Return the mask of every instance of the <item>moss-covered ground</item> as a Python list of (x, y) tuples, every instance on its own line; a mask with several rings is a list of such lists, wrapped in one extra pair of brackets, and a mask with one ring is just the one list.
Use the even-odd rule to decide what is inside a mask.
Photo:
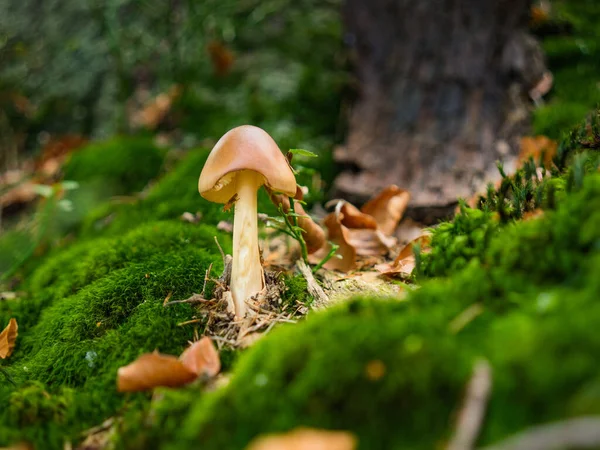
[[(552, 165), (542, 170), (534, 160), (480, 198), (475, 209), (464, 206), (454, 219), (434, 229), (431, 253), (417, 252), (415, 278), (420, 287), (400, 298), (356, 297), (321, 312), (312, 312), (298, 324), (280, 325), (247, 350), (222, 352), (222, 361), (230, 382), (209, 392), (202, 384), (150, 393), (121, 394), (116, 391), (116, 370), (143, 353), (156, 350), (177, 356), (205, 327), (204, 321), (179, 325), (197, 316), (197, 309), (186, 303), (163, 307), (166, 298), (182, 299), (203, 289), (205, 271), (212, 262), (215, 275), (223, 268), (214, 237), (230, 252), (231, 236), (215, 228), (218, 222), (232, 217), (219, 206), (203, 201), (196, 192), (197, 178), (209, 151), (203, 147), (191, 150), (168, 171), (163, 171), (166, 153), (144, 138), (119, 138), (83, 149), (65, 165), (65, 178), (86, 185), (106, 184), (106, 195), (130, 195), (145, 189), (143, 195), (104, 202), (70, 224), (71, 238), (59, 240), (19, 269), (18, 298), (0, 300), (0, 327), (14, 316), (20, 325), (15, 354), (0, 363), (7, 376), (0, 372), (0, 447), (24, 440), (38, 449), (63, 449), (66, 443), (78, 444), (83, 431), (116, 416), (112, 446), (130, 449), (242, 449), (257, 435), (302, 426), (346, 430), (357, 435), (360, 449), (443, 448), (455, 430), (457, 414), (477, 361), (487, 360), (492, 370), (492, 390), (478, 445), (494, 443), (535, 424), (600, 413), (600, 380), (597, 361), (600, 353), (600, 278), (600, 114), (597, 110), (584, 122), (580, 121), (597, 97), (592, 84), (599, 40), (588, 24), (599, 10), (591, 2), (580, 0), (589, 13), (573, 15), (568, 2), (556, 2), (560, 16), (571, 28), (544, 37), (557, 91), (536, 114), (536, 130), (562, 140)], [(333, 142), (331, 111), (338, 107), (335, 98), (320, 91), (336, 84), (339, 74), (330, 73), (317, 84), (313, 70), (327, 52), (317, 51), (306, 68), (300, 62), (312, 49), (292, 47), (293, 40), (275, 45), (273, 52), (286, 51), (298, 60), (288, 60), (280, 72), (298, 71), (294, 89), (257, 80), (243, 89), (246, 108), (235, 114), (237, 102), (218, 103), (214, 93), (226, 91), (228, 81), (213, 92), (197, 91), (204, 101), (179, 105), (192, 117), (202, 116), (201, 104), (215, 112), (201, 126), (206, 134), (241, 121), (253, 121), (273, 130), (284, 148), (308, 141), (316, 146)], [(286, 301), (309, 302), (303, 278), (287, 275)], [(133, 172), (105, 155), (122, 155), (124, 146), (136, 153)], [(269, 108), (301, 106), (278, 122)], [(340, 37), (326, 26), (314, 28), (330, 43)], [(180, 218), (183, 212), (201, 213), (200, 223), (187, 223)], [(15, 234), (5, 234), (1, 248), (17, 248)], [(310, 115), (322, 101), (327, 121)], [(261, 211), (273, 211), (263, 193), (258, 205)], [(286, 91), (256, 95), (268, 85)], [(320, 24), (329, 24), (333, 17), (323, 12)], [(569, 84), (582, 82), (585, 93)], [(580, 56), (582, 41), (590, 53)], [(573, 69), (571, 55), (582, 60)], [(544, 212), (527, 221), (530, 212)]]

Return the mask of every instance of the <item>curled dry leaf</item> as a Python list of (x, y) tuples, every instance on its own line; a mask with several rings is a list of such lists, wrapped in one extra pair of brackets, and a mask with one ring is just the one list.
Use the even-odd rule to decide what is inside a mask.
[(357, 439), (353, 434), (343, 431), (334, 431), (303, 428), (298, 428), (287, 433), (270, 435), (258, 437), (250, 443), (246, 450), (355, 450), (357, 443)]
[(422, 251), (427, 251), (431, 241), (431, 235), (428, 233), (420, 236), (408, 243), (400, 252), (392, 264), (381, 264), (376, 266), (375, 268), (384, 275), (391, 276), (409, 277), (415, 267), (415, 259), (413, 249), (414, 245), (419, 245)]
[(206, 336), (194, 343), (181, 354), (180, 359), (184, 366), (185, 366), (198, 376), (203, 375), (210, 377), (214, 377), (219, 373), (221, 366), (219, 354), (210, 338)]
[(386, 235), (392, 235), (396, 229), (408, 205), (410, 198), (410, 193), (402, 189), (395, 185), (390, 185), (384, 189), (374, 198), (368, 201), (361, 209), (362, 212), (372, 217), (375, 221), (379, 229)]
[(147, 390), (160, 386), (175, 387), (184, 385), (193, 381), (197, 378), (196, 374), (185, 366), (180, 360), (173, 356), (169, 355), (162, 355), (157, 352), (148, 354), (144, 354), (132, 363), (126, 366), (119, 368), (117, 375), (117, 387), (119, 392), (130, 392)]
[(130, 392), (147, 390), (158, 386), (175, 387), (181, 386), (189, 383), (201, 376), (213, 377), (220, 371), (220, 358), (210, 338), (204, 337), (199, 341), (194, 343), (184, 351), (179, 359), (170, 355), (163, 355), (156, 352), (142, 355), (132, 363), (119, 369), (117, 375), (117, 387), (119, 392)]
[[(328, 231), (328, 239), (339, 246), (334, 257), (328, 260), (324, 266), (326, 269), (347, 272), (356, 268), (356, 258), (357, 254), (356, 249), (350, 242), (349, 229), (342, 225), (340, 215), (334, 212), (328, 215), (324, 220), (324, 224)], [(317, 263), (325, 257), (331, 251), (331, 245), (328, 243), (308, 258), (311, 263)]]
[(9, 357), (13, 352), (18, 334), (18, 325), (16, 319), (11, 318), (8, 325), (4, 329), (0, 334), (0, 358), (5, 359)]

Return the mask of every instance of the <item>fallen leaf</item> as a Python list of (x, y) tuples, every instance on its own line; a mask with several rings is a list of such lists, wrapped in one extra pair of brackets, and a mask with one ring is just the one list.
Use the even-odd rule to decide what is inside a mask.
[(168, 91), (159, 94), (145, 103), (141, 109), (131, 113), (130, 121), (133, 127), (142, 127), (153, 130), (161, 123), (171, 109), (173, 103), (182, 94), (182, 88), (178, 85), (173, 85)]
[[(325, 263), (324, 268), (331, 270), (336, 270), (346, 272), (353, 270), (356, 266), (356, 259), (357, 253), (355, 247), (350, 244), (350, 238), (348, 228), (342, 225), (339, 211), (328, 215), (324, 220), (324, 224), (328, 232), (328, 240), (339, 246), (334, 256)], [(309, 257), (310, 263), (318, 263), (331, 251), (331, 246), (328, 241), (323, 247)]]
[(377, 229), (378, 227), (377, 221), (370, 215), (362, 212), (353, 205), (345, 201), (340, 201), (336, 207), (336, 213), (341, 215), (340, 220), (342, 225), (348, 228), (357, 229)]
[(416, 263), (413, 250), (414, 245), (419, 245), (422, 252), (427, 251), (431, 241), (431, 235), (426, 233), (409, 242), (406, 246), (404, 246), (392, 264), (386, 263), (377, 265), (375, 268), (384, 275), (391, 276), (398, 275), (402, 277), (408, 277), (414, 269)]
[(184, 366), (191, 370), (195, 374), (198, 376), (204, 375), (210, 377), (214, 377), (219, 373), (221, 366), (219, 354), (210, 338), (206, 336), (194, 343), (181, 354), (180, 359)]
[(535, 103), (539, 103), (543, 96), (547, 94), (551, 89), (553, 85), (553, 77), (552, 72), (546, 71), (543, 75), (539, 82), (531, 89), (530, 88), (529, 94), (531, 98)]
[[(0, 209), (6, 208), (15, 205), (23, 205), (31, 202), (36, 199), (38, 195), (35, 189), (36, 183), (31, 180), (23, 180), (12, 187), (0, 195)], [(0, 186), (4, 184), (0, 178)]]
[(12, 355), (15, 345), (16, 339), (18, 335), (18, 325), (16, 319), (11, 318), (8, 325), (4, 329), (0, 334), (0, 358), (5, 359)]
[(214, 40), (207, 44), (207, 48), (215, 73), (219, 76), (226, 76), (234, 62), (234, 53), (226, 47), (221, 41)]
[(542, 135), (538, 136), (527, 136), (522, 138), (520, 142), (520, 153), (518, 158), (519, 164), (524, 164), (531, 156), (537, 164), (543, 156), (543, 160), (542, 162), (545, 167), (550, 167), (552, 163), (552, 160), (556, 154), (558, 147), (558, 143), (555, 141), (545, 136)]
[(35, 161), (35, 171), (48, 179), (55, 181), (63, 164), (68, 156), (75, 151), (86, 145), (88, 141), (85, 137), (78, 135), (63, 135), (59, 136), (53, 136), (48, 139), (41, 152), (41, 156)]
[(368, 201), (361, 209), (362, 212), (372, 217), (375, 221), (379, 229), (386, 235), (392, 235), (395, 231), (408, 205), (410, 198), (410, 193), (394, 185), (391, 185), (384, 189), (374, 198)]
[(396, 239), (392, 237), (386, 236), (377, 229), (347, 229), (348, 243), (354, 247), (358, 256), (378, 256), (386, 254), (396, 243)]
[(169, 355), (163, 355), (156, 352), (142, 355), (132, 363), (118, 369), (117, 378), (117, 388), (119, 392), (131, 392), (147, 390), (158, 386), (175, 387), (181, 386), (189, 383), (195, 380), (197, 376), (193, 371), (185, 366), (180, 360), (173, 356)]
[[(323, 247), (326, 241), (324, 231), (305, 211), (301, 203), (297, 202), (294, 202), (294, 212), (298, 215), (303, 217), (298, 217), (298, 225), (303, 231), (302, 235), (306, 244), (308, 253), (310, 254), (314, 253)], [(286, 196), (281, 194), (277, 194), (269, 190), (268, 191), (271, 200), (275, 206), (281, 205), (283, 210), (285, 213), (289, 212), (290, 206), (289, 198)], [(297, 200), (302, 200), (303, 196), (302, 188), (297, 186), (296, 194), (294, 198)]]
[(144, 354), (130, 364), (118, 369), (117, 378), (117, 388), (119, 392), (131, 392), (147, 390), (158, 386), (175, 387), (181, 386), (189, 383), (201, 376), (213, 377), (220, 371), (220, 361), (218, 353), (214, 347), (210, 338), (205, 337), (194, 343), (184, 351), (179, 359), (171, 355), (163, 355), (157, 352)]
[(544, 211), (543, 210), (538, 208), (532, 211), (526, 212), (523, 215), (521, 220), (526, 221), (542, 217), (544, 215)]
[(353, 434), (343, 431), (337, 431), (321, 430), (305, 428), (298, 428), (286, 433), (260, 436), (252, 441), (246, 450), (354, 450), (357, 445), (357, 439)]

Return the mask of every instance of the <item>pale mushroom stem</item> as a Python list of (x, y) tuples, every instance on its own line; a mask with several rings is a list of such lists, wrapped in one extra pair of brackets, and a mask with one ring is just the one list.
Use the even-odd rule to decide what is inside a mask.
[(233, 239), (233, 254), (231, 280), (230, 286), (235, 308), (235, 315), (240, 318), (244, 318), (246, 311), (246, 300), (263, 289), (264, 276), (259, 254), (257, 220), (257, 191), (262, 183), (261, 176), (254, 171), (244, 170), (236, 175), (236, 190), (238, 198), (235, 204)]

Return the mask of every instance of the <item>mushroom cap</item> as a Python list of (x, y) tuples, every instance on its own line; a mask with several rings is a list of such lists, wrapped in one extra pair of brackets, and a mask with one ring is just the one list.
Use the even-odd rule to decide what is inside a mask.
[(288, 161), (270, 135), (260, 128), (249, 125), (243, 125), (227, 132), (216, 144), (209, 155), (200, 175), (198, 186), (200, 194), (209, 201), (219, 203), (226, 203), (236, 194), (235, 179), (235, 172), (246, 170), (254, 171), (262, 175), (264, 182), (271, 190), (284, 193), (290, 196), (294, 196), (296, 192), (296, 180)]

